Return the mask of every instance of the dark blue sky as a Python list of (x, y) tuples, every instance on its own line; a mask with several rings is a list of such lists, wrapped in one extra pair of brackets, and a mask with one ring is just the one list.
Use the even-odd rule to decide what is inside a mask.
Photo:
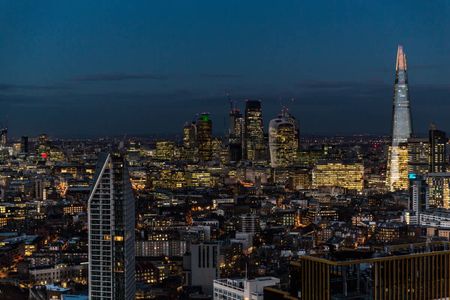
[(228, 110), (227, 92), (234, 99), (258, 98), (263, 101), (263, 113), (266, 120), (276, 115), (282, 105), (287, 105), (299, 120), (302, 133), (337, 134), (365, 133), (390, 134), (392, 87), (397, 43), (404, 44), (408, 58), (413, 123), (415, 132), (425, 132), (431, 120), (444, 130), (450, 130), (450, 1), (344, 1), (229, 1), (155, 1), (87, 1), (12, 1), (0, 0), (0, 120), (7, 120), (12, 135), (33, 135), (43, 132), (56, 136), (81, 136), (167, 133), (181, 132), (181, 126), (198, 112), (207, 111), (212, 113), (216, 134), (224, 132)]

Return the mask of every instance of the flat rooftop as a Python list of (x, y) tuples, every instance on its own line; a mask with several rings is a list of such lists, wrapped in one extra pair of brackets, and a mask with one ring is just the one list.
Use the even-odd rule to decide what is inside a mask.
[(427, 255), (440, 252), (448, 252), (450, 255), (450, 242), (438, 241), (440, 242), (430, 242), (409, 244), (387, 245), (366, 251), (348, 250), (339, 251), (328, 253), (324, 255), (301, 256), (301, 260), (312, 260), (330, 264), (345, 264), (368, 263), (388, 259), (395, 259), (404, 256), (416, 256)]

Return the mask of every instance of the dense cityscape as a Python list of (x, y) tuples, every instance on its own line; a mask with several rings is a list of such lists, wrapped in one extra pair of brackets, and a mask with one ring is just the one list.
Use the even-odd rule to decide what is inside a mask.
[(46, 135), (10, 137), (6, 126), (0, 132), (0, 299), (63, 299), (67, 300), (102, 299), (447, 299), (450, 295), (450, 175), (447, 171), (449, 142), (445, 132), (439, 129), (439, 124), (430, 124), (428, 136), (418, 136), (413, 133), (408, 86), (406, 51), (399, 45), (396, 57), (391, 136), (303, 136), (300, 123), (286, 106), (267, 125), (263, 123), (264, 100), (229, 99), (228, 133), (224, 136), (213, 136), (214, 115), (202, 111), (180, 129), (180, 138), (164, 139), (129, 137), (86, 139), (60, 139)]

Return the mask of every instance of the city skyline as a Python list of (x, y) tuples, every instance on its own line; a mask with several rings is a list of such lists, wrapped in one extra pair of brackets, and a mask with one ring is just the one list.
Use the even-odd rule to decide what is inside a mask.
[[(287, 106), (302, 125), (302, 132), (310, 134), (389, 134), (393, 55), (397, 44), (403, 44), (408, 50), (412, 75), (410, 82), (416, 133), (425, 133), (431, 121), (445, 130), (450, 127), (444, 112), (450, 89), (447, 82), (449, 44), (445, 37), (450, 24), (446, 15), (450, 8), (448, 3), (438, 1), (425, 5), (430, 14), (423, 14), (422, 4), (410, 5), (388, 2), (375, 4), (331, 3), (324, 10), (320, 4), (269, 5), (263, 1), (256, 9), (250, 4), (225, 3), (188, 5), (182, 3), (162, 4), (108, 2), (108, 10), (102, 1), (93, 6), (83, 1), (69, 4), (49, 1), (47, 5), (38, 7), (30, 2), (5, 4), (0, 23), (5, 33), (5, 43), (0, 49), (0, 99), (3, 108), (0, 117), (1, 122), (7, 122), (12, 136), (35, 135), (44, 132), (56, 137), (89, 137), (107, 135), (150, 135), (156, 133), (177, 134), (184, 123), (198, 113), (209, 111), (215, 123), (214, 134), (223, 134), (227, 129), (228, 96), (235, 100), (262, 99), (265, 129), (283, 106)], [(101, 113), (106, 104), (108, 114), (121, 118), (113, 123)], [(272, 22), (274, 18), (284, 22)]]
[(450, 1), (353, 1), (237, 1), (54, 0), (38, 1), (0, 1), (0, 299), (5, 300), (51, 299), (56, 300), (144, 300), (148, 299), (219, 300), (353, 299), (372, 300), (397, 298), (450, 299), (450, 121), (448, 117), (450, 88)]

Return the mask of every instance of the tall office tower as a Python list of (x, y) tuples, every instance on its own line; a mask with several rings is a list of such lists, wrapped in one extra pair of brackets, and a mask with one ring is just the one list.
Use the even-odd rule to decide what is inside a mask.
[(197, 142), (199, 154), (199, 159), (202, 161), (210, 161), (212, 157), (212, 122), (209, 113), (202, 113), (198, 119), (196, 124), (197, 130)]
[(296, 160), (299, 144), (299, 135), (298, 124), (294, 117), (290, 115), (287, 109), (283, 109), (281, 114), (276, 118), (271, 120), (269, 124), (269, 148), (271, 165), (273, 168), (282, 167), (286, 167), (293, 164)]
[(446, 161), (447, 163), (446, 154), (446, 147), (447, 141), (446, 132), (438, 130), (434, 124), (431, 124), (429, 131), (429, 140), (430, 150), (429, 155), (430, 153), (429, 160), (429, 172), (433, 173), (442, 172), (446, 172)]
[(6, 128), (1, 128), (0, 131), (0, 146), (6, 146), (8, 141), (8, 129)]
[(407, 143), (408, 161), (408, 176), (422, 175), (426, 175), (429, 171), (429, 166), (430, 146), (428, 138), (410, 138)]
[(21, 153), (26, 154), (28, 154), (29, 150), (29, 146), (28, 137), (26, 136), (22, 136), (21, 138), (20, 149)]
[(121, 300), (128, 300), (135, 299), (135, 207), (126, 160), (122, 154), (113, 151), (100, 157), (93, 186), (88, 200), (89, 252), (89, 299), (94, 300), (110, 299)]
[(242, 158), (242, 150), (243, 144), (242, 146), (243, 136), (243, 125), (244, 121), (242, 115), (238, 109), (232, 106), (229, 116), (230, 117), (229, 140), (229, 149), (230, 161), (240, 161)]
[(403, 148), (407, 147), (406, 143), (411, 136), (412, 132), (409, 98), (407, 72), (407, 62), (405, 53), (403, 51), (403, 47), (399, 45), (398, 47), (396, 63), (396, 75), (394, 88), (393, 107), (392, 130), (392, 144), (389, 150), (387, 185), (391, 191), (408, 189), (407, 166), (407, 152), (405, 157)]
[(258, 100), (247, 100), (246, 105), (245, 113), (244, 130), (244, 158), (251, 161), (260, 160), (264, 158), (265, 151), (264, 138), (263, 122), (262, 115), (261, 102)]
[(195, 121), (193, 122), (189, 122), (184, 125), (183, 130), (183, 159), (185, 159), (191, 161), (196, 161), (197, 159), (197, 130)]
[(187, 149), (194, 148), (196, 145), (196, 127), (195, 122), (189, 122), (191, 123), (186, 123), (183, 128), (183, 147)]

